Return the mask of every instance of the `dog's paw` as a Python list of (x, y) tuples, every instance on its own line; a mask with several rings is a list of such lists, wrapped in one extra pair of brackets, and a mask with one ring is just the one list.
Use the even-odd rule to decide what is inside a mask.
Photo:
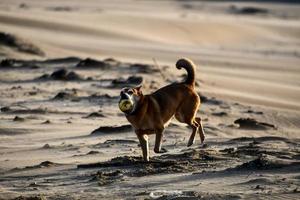
[(201, 144), (204, 144), (205, 136), (203, 134), (201, 137), (200, 135), (201, 140)]
[(162, 148), (159, 150), (154, 149), (154, 152), (158, 154), (163, 153), (165, 153), (169, 151), (164, 148)]
[(187, 147), (189, 147), (193, 145), (194, 143), (194, 141), (189, 141), (187, 145)]

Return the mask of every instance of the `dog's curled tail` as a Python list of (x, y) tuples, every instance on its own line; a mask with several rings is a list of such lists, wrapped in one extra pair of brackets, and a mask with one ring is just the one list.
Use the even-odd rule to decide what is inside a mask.
[(186, 84), (193, 86), (195, 85), (195, 67), (194, 63), (190, 60), (186, 58), (182, 58), (178, 60), (176, 64), (176, 68), (179, 69), (184, 68), (187, 72), (187, 77), (185, 81)]

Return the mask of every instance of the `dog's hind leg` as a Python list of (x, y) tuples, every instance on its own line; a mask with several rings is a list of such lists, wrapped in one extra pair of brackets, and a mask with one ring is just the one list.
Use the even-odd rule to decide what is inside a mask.
[(188, 141), (187, 147), (188, 145), (188, 147), (190, 146), (194, 143), (195, 139), (195, 136), (198, 130), (199, 125), (194, 119), (193, 122), (192, 121), (189, 125), (192, 129), (192, 133)]
[(193, 130), (188, 142), (187, 146), (189, 147), (190, 146), (194, 143), (196, 133), (197, 133), (199, 125), (197, 121), (195, 119), (196, 114), (200, 105), (200, 99), (197, 94), (192, 94), (186, 99), (185, 99), (177, 109), (176, 113), (175, 114), (175, 118), (180, 122), (188, 124), (192, 129)]
[(178, 111), (175, 115), (175, 118), (180, 122), (188, 124), (192, 129), (192, 132), (190, 138), (189, 138), (187, 146), (189, 147), (190, 146), (194, 143), (195, 139), (195, 136), (198, 130), (199, 125), (197, 121), (196, 121), (194, 116), (195, 114), (196, 113), (191, 114), (191, 113), (186, 114), (188, 115), (183, 115), (179, 112)]
[(200, 137), (201, 143), (202, 145), (205, 139), (205, 136), (203, 127), (201, 118), (200, 117), (196, 117), (195, 119), (199, 125), (198, 129)]

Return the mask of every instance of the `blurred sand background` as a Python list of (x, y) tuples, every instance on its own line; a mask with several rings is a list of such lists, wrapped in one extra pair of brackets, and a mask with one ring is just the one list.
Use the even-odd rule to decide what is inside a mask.
[[(86, 1), (72, 0), (0, 0), (0, 107), (0, 199), (14, 199), (21, 195), (52, 199), (68, 199), (131, 198), (135, 199), (156, 198), (240, 199), (299, 198), (299, 182), (300, 73), (300, 4), (296, 1), (221, 1), (125, 0), (119, 1), (90, 0)], [(144, 93), (149, 93), (169, 83), (181, 80), (184, 73), (173, 66), (180, 57), (188, 57), (197, 64), (197, 88), (203, 103), (198, 115), (203, 118), (207, 139), (207, 147), (199, 147), (199, 142), (191, 148), (185, 147), (190, 130), (174, 120), (166, 132), (164, 146), (170, 151), (161, 157), (151, 152), (151, 156), (157, 156), (157, 163), (149, 166), (141, 163), (134, 157), (141, 154), (135, 135), (117, 106), (119, 91), (124, 85), (136, 85), (142, 82)], [(94, 167), (87, 163), (109, 162), (105, 169)], [(122, 164), (118, 167), (112, 158), (118, 156)], [(65, 68), (62, 76), (52, 73)], [(154, 62), (153, 58), (158, 62), (159, 69)], [(91, 133), (100, 126), (99, 130)]]

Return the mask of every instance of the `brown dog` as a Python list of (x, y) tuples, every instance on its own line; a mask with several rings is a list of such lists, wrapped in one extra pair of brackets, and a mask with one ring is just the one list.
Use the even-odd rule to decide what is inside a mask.
[(141, 86), (134, 88), (123, 88), (120, 94), (120, 102), (125, 100), (131, 102), (129, 106), (125, 106), (126, 109), (122, 109), (126, 116), (127, 120), (131, 123), (140, 142), (143, 154), (144, 161), (149, 161), (149, 153), (148, 134), (156, 134), (154, 153), (162, 153), (166, 152), (161, 149), (164, 128), (166, 123), (175, 115), (175, 118), (180, 122), (188, 124), (192, 129), (192, 133), (189, 139), (187, 146), (190, 146), (194, 143), (196, 131), (200, 132), (199, 133), (202, 144), (205, 137), (200, 117), (195, 117), (200, 105), (200, 99), (194, 89), (195, 85), (195, 67), (192, 61), (185, 59), (179, 59), (176, 64), (177, 69), (185, 68), (188, 74), (187, 79), (181, 83), (174, 83), (166, 86), (149, 95), (143, 95), (141, 91)]

